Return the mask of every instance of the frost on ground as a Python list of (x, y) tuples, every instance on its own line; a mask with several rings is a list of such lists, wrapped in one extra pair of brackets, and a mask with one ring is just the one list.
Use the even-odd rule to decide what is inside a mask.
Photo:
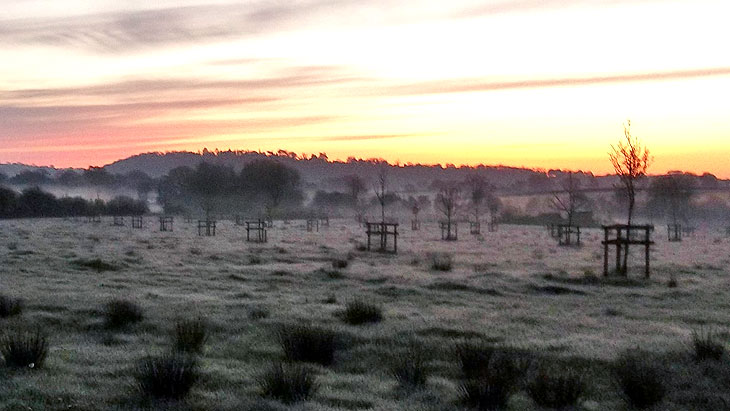
[[(709, 228), (680, 243), (667, 243), (664, 231), (655, 233), (651, 280), (642, 279), (643, 250), (636, 249), (630, 280), (602, 279), (602, 232), (586, 229), (582, 248), (559, 247), (542, 227), (504, 226), (480, 238), (464, 235), (457, 242), (441, 242), (437, 223), (423, 223), (421, 231), (413, 232), (402, 227), (398, 255), (362, 252), (356, 246), (365, 241), (363, 228), (348, 220), (336, 220), (318, 232), (306, 232), (305, 221), (277, 222), (266, 244), (247, 243), (245, 229), (220, 220), (216, 237), (199, 237), (195, 226), (176, 219), (174, 232), (163, 232), (148, 218), (144, 230), (57, 219), (0, 221), (0, 294), (24, 299), (23, 314), (0, 319), (4, 332), (20, 327), (41, 328), (48, 333), (50, 346), (43, 371), (0, 372), (0, 408), (20, 404), (37, 409), (157, 408), (140, 399), (134, 383), (134, 366), (144, 356), (167, 353), (178, 318), (205, 318), (211, 331), (200, 362), (202, 377), (187, 399), (170, 409), (278, 409), (283, 403), (260, 396), (260, 377), (284, 356), (277, 336), (283, 326), (304, 324), (335, 331), (337, 348), (332, 366), (313, 365), (319, 388), (302, 403), (311, 409), (454, 409), (459, 403), (459, 368), (452, 349), (458, 342), (479, 341), (583, 366), (590, 378), (580, 406), (599, 410), (625, 407), (605, 365), (626, 349), (638, 347), (659, 356), (689, 355), (693, 330), (715, 329), (724, 342), (730, 317), (728, 271), (730, 238)], [(402, 389), (391, 371), (391, 358), (414, 341), (426, 349), (429, 376), (425, 386), (414, 390)], [(132, 300), (144, 309), (144, 320), (119, 330), (110, 330), (104, 326), (104, 304), (116, 298)], [(703, 379), (702, 387), (679, 388), (666, 394), (665, 409), (693, 409), (696, 398), (718, 392)], [(382, 321), (350, 326), (341, 319), (347, 304), (361, 300), (382, 308)], [(525, 410), (535, 406), (523, 388), (514, 394), (508, 407)], [(433, 270), (430, 256), (442, 252), (452, 255), (451, 271)], [(707, 374), (693, 369), (682, 373), (689, 382)], [(693, 367), (683, 357), (677, 360), (682, 367)], [(673, 278), (677, 287), (667, 286)]]

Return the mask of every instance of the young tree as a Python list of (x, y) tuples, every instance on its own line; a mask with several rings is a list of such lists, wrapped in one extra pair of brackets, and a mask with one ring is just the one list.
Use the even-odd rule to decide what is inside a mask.
[(573, 225), (573, 218), (575, 214), (579, 209), (587, 204), (588, 199), (584, 193), (580, 192), (580, 181), (574, 177), (573, 172), (569, 172), (567, 178), (562, 184), (563, 192), (559, 194), (554, 194), (552, 201), (553, 208), (566, 215), (569, 227)]
[(388, 172), (387, 163), (381, 163), (378, 171), (377, 180), (375, 185), (374, 190), (377, 200), (380, 205), (381, 209), (381, 222), (384, 223), (385, 221), (385, 207), (388, 201), (387, 195), (387, 190)]
[(460, 197), (460, 190), (456, 184), (444, 184), (440, 189), (436, 197), (435, 204), (436, 208), (446, 217), (446, 227), (447, 233), (446, 240), (453, 240), (457, 239), (452, 235), (452, 220), (456, 213), (459, 205)]
[(365, 189), (365, 184), (363, 180), (357, 175), (348, 175), (344, 177), (344, 181), (351, 199), (351, 205), (356, 215), (358, 222), (362, 222), (362, 215), (363, 213), (361, 207), (360, 196)]
[(628, 212), (627, 225), (631, 225), (635, 206), (636, 188), (636, 184), (639, 179), (645, 176), (652, 159), (647, 148), (642, 146), (638, 138), (631, 135), (630, 130), (631, 125), (630, 120), (624, 126), (624, 139), (619, 141), (616, 146), (611, 145), (612, 150), (609, 154), (609, 158), (619, 179), (628, 202)]
[[(613, 152), (609, 152), (609, 158), (620, 181), (626, 197), (628, 201), (628, 210), (627, 225), (631, 225), (635, 205), (636, 189), (636, 184), (639, 179), (645, 176), (652, 159), (647, 148), (642, 146), (638, 138), (630, 134), (630, 119), (624, 127), (624, 140), (619, 142), (616, 146), (611, 146)], [(624, 275), (627, 271), (628, 251), (628, 243), (623, 256), (622, 266), (620, 270)]]
[(694, 194), (695, 188), (694, 180), (689, 176), (678, 174), (671, 174), (656, 178), (652, 183), (649, 188), (650, 203), (656, 204), (665, 214), (669, 214), (672, 224), (677, 225), (680, 218), (686, 218), (685, 212), (689, 208), (691, 199)]
[(487, 195), (487, 183), (481, 176), (474, 174), (468, 176), (465, 182), (465, 185), (469, 191), (469, 197), (475, 222), (478, 223), (481, 215), (481, 207)]

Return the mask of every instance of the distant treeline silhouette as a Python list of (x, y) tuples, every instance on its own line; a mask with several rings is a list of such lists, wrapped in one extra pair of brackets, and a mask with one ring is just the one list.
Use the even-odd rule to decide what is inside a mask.
[(0, 186), (0, 218), (56, 217), (92, 216), (97, 215), (141, 215), (147, 212), (148, 208), (145, 203), (126, 196), (118, 196), (106, 202), (100, 199), (92, 200), (86, 200), (80, 197), (68, 197), (56, 198), (53, 194), (43, 191), (37, 187), (28, 188), (19, 193), (9, 188)]

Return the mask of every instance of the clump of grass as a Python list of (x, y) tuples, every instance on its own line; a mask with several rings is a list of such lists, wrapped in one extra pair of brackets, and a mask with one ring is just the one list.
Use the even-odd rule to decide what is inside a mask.
[(492, 410), (505, 408), (510, 397), (517, 389), (528, 365), (526, 361), (515, 354), (502, 351), (495, 351), (491, 356), (486, 368), (475, 373), (477, 377), (467, 379), (460, 387), (460, 398), (463, 405), (481, 410)]
[(334, 354), (336, 350), (336, 337), (334, 331), (314, 327), (306, 325), (289, 325), (281, 328), (278, 333), (278, 339), (287, 361), (294, 361), (309, 362), (327, 366), (334, 362)]
[(6, 366), (16, 368), (38, 368), (42, 367), (48, 352), (48, 339), (39, 329), (34, 332), (22, 331), (9, 333), (0, 338), (0, 353), (4, 359)]
[(249, 264), (253, 265), (257, 265), (262, 263), (262, 258), (258, 255), (249, 255), (248, 260), (249, 258)]
[(392, 358), (392, 363), (390, 367), (392, 375), (394, 376), (401, 386), (410, 389), (421, 387), (425, 385), (429, 375), (429, 370), (427, 366), (428, 356), (426, 351), (423, 346), (414, 341), (410, 341), (406, 346), (406, 351)]
[(344, 259), (334, 259), (331, 264), (334, 269), (342, 269), (347, 268), (349, 264), (348, 260)]
[(143, 318), (143, 310), (139, 305), (131, 301), (123, 299), (115, 299), (110, 301), (106, 304), (104, 313), (106, 326), (114, 329), (121, 328), (134, 323), (140, 322)]
[(710, 360), (720, 361), (725, 351), (725, 347), (721, 342), (717, 341), (715, 334), (710, 331), (698, 330), (700, 331), (693, 331), (692, 335), (692, 339), (694, 350), (694, 356), (697, 361)]
[(672, 275), (669, 280), (667, 284), (668, 287), (671, 288), (677, 288), (678, 286), (678, 282), (675, 276), (673, 275)]
[(311, 369), (300, 364), (288, 364), (276, 363), (260, 378), (259, 383), (261, 390), (262, 396), (276, 399), (286, 404), (289, 404), (308, 399), (315, 394), (318, 388), (315, 375)]
[(208, 326), (204, 319), (200, 318), (194, 319), (182, 319), (177, 321), (176, 324), (174, 334), (174, 346), (177, 351), (189, 353), (201, 353), (208, 338)]
[(621, 355), (616, 361), (613, 368), (614, 377), (624, 396), (628, 403), (637, 408), (642, 409), (651, 407), (661, 402), (666, 393), (666, 389), (664, 379), (661, 371), (653, 364), (646, 359), (646, 354), (638, 351), (628, 351)]
[(71, 262), (78, 267), (92, 269), (98, 272), (107, 271), (116, 271), (120, 268), (113, 264), (105, 262), (99, 258), (93, 259), (78, 259)]
[(200, 377), (200, 373), (197, 361), (193, 356), (181, 354), (168, 354), (158, 357), (146, 357), (141, 360), (137, 368), (136, 378), (138, 387), (143, 394), (156, 398), (171, 399), (182, 399), (188, 394)]
[(434, 253), (430, 254), (431, 267), (433, 270), (446, 272), (451, 271), (453, 264), (453, 259), (451, 254), (445, 253)]
[(376, 323), (382, 321), (383, 317), (382, 309), (380, 306), (366, 302), (360, 299), (356, 299), (347, 303), (343, 316), (343, 320), (348, 324), (353, 325), (360, 325), (370, 323)]
[(329, 295), (325, 297), (322, 301), (325, 304), (333, 304), (337, 303), (337, 299), (335, 295), (333, 294), (329, 294)]
[(564, 371), (559, 371), (554, 368), (543, 366), (535, 374), (528, 383), (526, 388), (529, 395), (536, 403), (542, 407), (551, 408), (564, 408), (576, 405), (579, 399), (584, 392), (586, 387), (585, 381), (580, 375), (570, 370)]
[(267, 309), (268, 308), (256, 306), (258, 307), (253, 307), (249, 309), (248, 314), (248, 318), (252, 320), (258, 320), (268, 318), (270, 314), (269, 310)]
[(489, 365), (489, 363), (495, 350), (493, 346), (483, 343), (467, 343), (456, 344), (455, 353), (461, 369), (466, 379), (477, 379), (486, 375)]
[(0, 318), (6, 318), (11, 316), (15, 316), (21, 314), (23, 309), (24, 304), (22, 299), (10, 297), (5, 295), (0, 295)]

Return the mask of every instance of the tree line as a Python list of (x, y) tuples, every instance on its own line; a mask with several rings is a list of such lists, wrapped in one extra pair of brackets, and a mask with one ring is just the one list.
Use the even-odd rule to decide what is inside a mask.
[(52, 194), (44, 191), (37, 187), (26, 188), (21, 193), (6, 187), (0, 186), (0, 218), (61, 217), (91, 216), (100, 215), (141, 215), (149, 211), (145, 202), (133, 199), (126, 196), (118, 196), (108, 201), (104, 201), (100, 199), (89, 200), (79, 197), (64, 197), (58, 198)]

